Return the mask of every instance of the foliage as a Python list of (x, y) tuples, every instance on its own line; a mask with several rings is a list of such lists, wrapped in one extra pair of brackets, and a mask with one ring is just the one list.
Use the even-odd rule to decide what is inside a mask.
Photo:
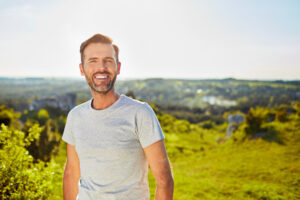
[(212, 120), (208, 120), (201, 123), (202, 128), (207, 129), (211, 129), (215, 126), (214, 122), (210, 121)]
[[(283, 122), (279, 121), (268, 121), (263, 118), (269, 115), (262, 109), (253, 109), (253, 114), (261, 120), (260, 128), (268, 130), (267, 134), (261, 138), (255, 139), (248, 139), (245, 131), (246, 123), (242, 124), (230, 139), (225, 142), (224, 135), (215, 131), (218, 127), (210, 130), (206, 130), (196, 125), (192, 125), (192, 131), (188, 134), (178, 134), (166, 133), (166, 146), (171, 163), (175, 182), (174, 200), (187, 199), (210, 199), (208, 200), (230, 199), (261, 200), (261, 199), (272, 200), (298, 199), (300, 195), (300, 118), (296, 113), (288, 115), (288, 121)], [(154, 199), (155, 183), (153, 175), (149, 173), (151, 199)], [(279, 143), (275, 140), (268, 139), (276, 136), (283, 143)]]
[[(217, 124), (225, 123), (221, 116), (225, 112), (235, 110), (239, 110), (244, 113), (248, 112), (250, 108), (258, 106), (271, 108), (283, 104), (290, 104), (291, 102), (300, 100), (300, 81), (259, 81), (228, 79), (195, 80), (173, 79), (146, 79), (144, 80), (120, 80), (116, 82), (117, 91), (124, 94), (128, 94), (140, 99), (159, 105), (161, 110), (178, 118), (194, 123), (210, 120)], [(72, 92), (77, 94), (78, 100), (78, 104), (90, 98), (90, 93), (87, 84), (82, 79), (71, 79), (27, 78), (21, 79), (9, 78), (0, 78), (0, 104), (4, 104), (14, 108), (19, 111), (28, 110), (28, 105), (35, 97), (39, 99)], [(211, 97), (215, 99), (214, 103), (205, 100), (205, 97)], [(232, 106), (228, 105), (228, 101), (233, 102)], [(210, 115), (204, 114), (209, 112)], [(49, 109), (47, 109), (50, 115)]]
[[(39, 159), (46, 162), (50, 161), (52, 156), (58, 153), (58, 148), (61, 138), (61, 134), (58, 132), (63, 130), (65, 122), (65, 117), (61, 116), (56, 119), (52, 119), (46, 109), (42, 109), (37, 112), (29, 111), (31, 112), (25, 112), (21, 117), (21, 114), (17, 112), (14, 112), (14, 110), (5, 106), (0, 106), (0, 120), (7, 122), (7, 123), (3, 123), (11, 128), (18, 130), (22, 130), (27, 137), (32, 126), (36, 124), (42, 124), (41, 129), (40, 136), (32, 141), (30, 145), (26, 146), (27, 149), (32, 156), (35, 160)], [(22, 124), (19, 120), (20, 118), (27, 121)]]
[(262, 128), (262, 125), (263, 123), (268, 121), (272, 121), (274, 114), (269, 108), (255, 107), (257, 108), (251, 108), (247, 114), (246, 117), (246, 125), (247, 123), (246, 133), (253, 136), (255, 134), (261, 131), (265, 131), (266, 130)]
[(167, 133), (189, 133), (191, 130), (190, 124), (189, 122), (185, 120), (181, 120), (177, 119), (170, 115), (166, 114), (161, 114), (163, 115), (158, 115), (158, 120), (160, 121), (163, 131)]
[(300, 100), (299, 102), (295, 101), (297, 102), (292, 102), (292, 106), (295, 111), (299, 117), (300, 115)]
[(46, 163), (39, 161), (35, 163), (33, 162), (33, 158), (26, 149), (35, 139), (39, 138), (41, 129), (37, 124), (30, 128), (27, 137), (24, 132), (17, 130), (12, 130), (3, 124), (2, 124), (0, 132), (0, 142), (1, 146), (0, 153), (0, 158), (1, 162), (0, 167), (0, 198), (4, 200), (9, 199), (48, 199), (55, 192), (54, 189), (53, 182), (59, 180), (61, 176), (61, 171), (54, 162)]
[(280, 106), (277, 112), (276, 111), (276, 115), (275, 119), (278, 121), (283, 122), (288, 121), (288, 110), (287, 112), (288, 107), (286, 106)]
[[(38, 159), (43, 161), (48, 162), (50, 161), (52, 156), (57, 154), (59, 150), (59, 145), (61, 140), (61, 136), (58, 132), (58, 128), (57, 123), (56, 121), (51, 119), (47, 119), (44, 124), (41, 128), (40, 136), (34, 140), (31, 144), (26, 147), (30, 153), (34, 158), (36, 160)], [(38, 124), (39, 123), (34, 120), (28, 119), (25, 124), (23, 128), (24, 131), (27, 135), (30, 131), (30, 126), (31, 128), (34, 124)]]
[(11, 108), (8, 108), (4, 105), (0, 105), (0, 124), (2, 124), (2, 123), (10, 127), (14, 127), (16, 128), (20, 127), (20, 123), (18, 121), (19, 116), (20, 118), (20, 113), (16, 112)]
[[(269, 199), (300, 199), (300, 122), (300, 81), (255, 81), (228, 79), (216, 80), (145, 79), (147, 80), (130, 80), (117, 82), (118, 91), (135, 97), (150, 102), (160, 122), (166, 137), (165, 141), (175, 180), (175, 190), (174, 199), (244, 199), (248, 200)], [(4, 144), (0, 144), (1, 167), (0, 182), (1, 194), (0, 199), (4, 199), (3, 195), (9, 195), (6, 199), (62, 199), (62, 183), (61, 176), (65, 162), (66, 154), (66, 143), (57, 143), (51, 146), (51, 141), (56, 142), (62, 140), (57, 134), (62, 134), (67, 114), (49, 107), (45, 109), (49, 115), (32, 111), (25, 112), (20, 119), (24, 123), (22, 139), (30, 137), (30, 129), (38, 122), (41, 126), (39, 131), (40, 136), (23, 147), (25, 153), (20, 153), (19, 147), (10, 149), (9, 153), (4, 151)], [(5, 79), (0, 79), (0, 104), (4, 103), (18, 110), (24, 110), (33, 97), (40, 98), (71, 92), (77, 92), (78, 102), (82, 102), (90, 98), (87, 84), (80, 80), (48, 79)], [(227, 120), (227, 113), (241, 112), (245, 114), (247, 120), (239, 126), (229, 139), (226, 138)], [(13, 110), (0, 109), (0, 121), (2, 116), (12, 122), (8, 129), (12, 135), (22, 135), (12, 129), (16, 129), (15, 123), (19, 118)], [(203, 100), (205, 96), (213, 97), (217, 100), (228, 100), (237, 102), (236, 106), (227, 107), (223, 105), (211, 104)], [(153, 200), (155, 187), (153, 175), (149, 174), (151, 196)], [(1, 135), (2, 141), (11, 140), (17, 143), (23, 140), (5, 138)], [(58, 166), (52, 161), (46, 163), (39, 160), (51, 160), (53, 157)], [(17, 178), (6, 178), (9, 177), (24, 177), (24, 182)], [(46, 173), (45, 169), (56, 174)], [(7, 190), (3, 193), (4, 184)], [(20, 157), (23, 162), (17, 162)], [(14, 184), (9, 186), (9, 180)], [(42, 157), (39, 153), (47, 155)], [(48, 193), (47, 197), (41, 195)]]
[(133, 91), (131, 90), (129, 90), (125, 95), (134, 99), (136, 99), (136, 96), (135, 96)]
[(45, 109), (40, 109), (38, 112), (37, 116), (39, 120), (40, 122), (41, 120), (41, 124), (44, 124), (47, 120), (48, 118), (49, 120), (49, 114), (47, 110)]

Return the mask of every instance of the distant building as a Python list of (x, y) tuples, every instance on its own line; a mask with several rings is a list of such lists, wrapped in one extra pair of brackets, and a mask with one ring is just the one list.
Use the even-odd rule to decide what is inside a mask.
[(29, 109), (30, 111), (35, 110), (39, 110), (44, 107), (47, 106), (55, 108), (59, 108), (62, 110), (67, 111), (71, 110), (75, 105), (76, 107), (77, 97), (75, 93), (67, 93), (67, 94), (60, 96), (56, 96), (33, 101), (29, 104)]

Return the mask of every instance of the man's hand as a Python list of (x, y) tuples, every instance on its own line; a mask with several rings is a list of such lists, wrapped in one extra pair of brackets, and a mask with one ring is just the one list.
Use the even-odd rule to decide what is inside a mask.
[(79, 159), (75, 149), (75, 146), (68, 144), (67, 145), (67, 159), (64, 172), (63, 183), (63, 196), (64, 200), (75, 200), (78, 193), (78, 184), (80, 177), (80, 168)]
[(170, 165), (163, 140), (161, 140), (145, 148), (144, 149), (144, 150), (146, 157), (156, 181), (156, 190), (155, 199), (158, 200), (172, 200), (173, 198), (174, 183), (171, 171)]

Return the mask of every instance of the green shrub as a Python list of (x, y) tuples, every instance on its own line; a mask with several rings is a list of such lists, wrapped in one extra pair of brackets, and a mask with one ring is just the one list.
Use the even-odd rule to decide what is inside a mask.
[(11, 108), (9, 108), (4, 105), (0, 105), (0, 126), (2, 123), (12, 128), (20, 128), (20, 124), (18, 120), (21, 114), (17, 112), (16, 112)]
[(257, 107), (255, 108), (250, 108), (250, 109), (246, 116), (246, 121), (247, 127), (245, 130), (247, 134), (252, 135), (253, 135), (261, 131), (266, 131), (262, 128), (262, 124), (269, 121), (273, 121), (272, 120), (274, 113), (268, 108)]
[(53, 162), (46, 163), (38, 160), (35, 164), (33, 158), (26, 149), (32, 142), (40, 136), (41, 129), (37, 124), (31, 127), (27, 136), (25, 136), (24, 132), (17, 130), (12, 130), (3, 124), (2, 123), (0, 131), (0, 145), (1, 143), (0, 152), (0, 199), (6, 200), (7, 199), (32, 199), (30, 200), (39, 199), (49, 199), (52, 194), (54, 194), (54, 181), (59, 180), (62, 174), (58, 166)]
[(49, 115), (48, 111), (45, 109), (40, 109), (38, 112), (37, 116), (39, 121), (43, 126), (47, 120), (47, 118), (48, 120), (50, 116)]
[[(51, 160), (52, 156), (57, 154), (59, 149), (59, 145), (61, 140), (61, 136), (58, 132), (58, 129), (57, 120), (47, 119), (41, 128), (40, 136), (32, 141), (30, 145), (25, 147), (34, 158), (35, 160), (39, 159), (43, 161), (48, 162)], [(27, 135), (30, 129), (34, 124), (38, 124), (38, 122), (34, 120), (28, 119), (25, 124), (23, 128), (24, 133)]]

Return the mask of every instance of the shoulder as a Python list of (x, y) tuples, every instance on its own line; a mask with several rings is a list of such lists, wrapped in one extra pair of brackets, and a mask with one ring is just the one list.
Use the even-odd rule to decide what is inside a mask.
[(89, 110), (89, 105), (90, 107), (91, 100), (89, 100), (85, 102), (76, 106), (69, 111), (68, 116), (68, 117), (72, 116), (77, 115), (88, 110)]
[(145, 110), (145, 111), (149, 110), (153, 110), (152, 109), (147, 102), (145, 102), (135, 99), (130, 98), (132, 97), (128, 97), (124, 95), (122, 95), (123, 101), (125, 105), (126, 103), (126, 106), (131, 107), (131, 108), (136, 110), (141, 111)]
[(125, 109), (131, 113), (134, 113), (136, 120), (149, 119), (155, 118), (156, 115), (151, 106), (146, 102), (141, 101), (139, 100), (133, 99), (124, 95), (122, 95), (124, 99), (123, 101), (126, 105), (127, 109)]

